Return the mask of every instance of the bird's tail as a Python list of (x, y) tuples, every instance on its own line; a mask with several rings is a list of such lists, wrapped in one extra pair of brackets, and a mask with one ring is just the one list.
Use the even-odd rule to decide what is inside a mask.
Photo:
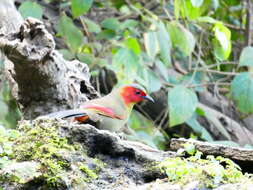
[(63, 119), (66, 118), (70, 118), (74, 117), (73, 118), (86, 116), (88, 114), (86, 113), (82, 110), (78, 109), (72, 109), (70, 110), (66, 110), (57, 112), (51, 113), (47, 115), (45, 115), (45, 117), (54, 118), (59, 118)]

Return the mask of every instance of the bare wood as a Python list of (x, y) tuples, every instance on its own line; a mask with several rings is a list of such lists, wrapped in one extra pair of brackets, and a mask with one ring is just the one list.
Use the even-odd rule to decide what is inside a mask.
[(184, 144), (188, 143), (192, 143), (196, 148), (199, 152), (200, 151), (205, 155), (210, 155), (221, 156), (235, 160), (246, 161), (253, 161), (253, 150), (249, 149), (242, 148), (232, 147), (227, 146), (218, 144), (213, 144), (206, 142), (199, 141), (191, 139), (186, 139), (181, 138), (177, 139), (171, 139), (170, 145), (170, 149), (173, 150), (177, 150), (184, 147)]
[[(238, 143), (241, 145), (249, 144), (253, 144), (253, 136), (252, 132), (248, 130), (248, 129), (231, 118), (220, 112), (214, 109), (203, 104), (199, 103), (198, 106), (200, 108), (205, 112), (209, 121), (211, 125), (219, 125), (224, 127), (227, 132), (227, 134), (230, 136), (226, 139), (229, 140), (233, 140), (233, 141)], [(216, 130), (218, 126), (216, 126)]]
[[(21, 25), (23, 21), (23, 19), (19, 13), (15, 8), (13, 0), (1, 0), (0, 3), (0, 36), (6, 34), (12, 33), (16, 31)], [(15, 97), (17, 93), (17, 86), (14, 82), (14, 79), (12, 78), (10, 73), (14, 72), (13, 68), (13, 64), (7, 59), (4, 53), (0, 50), (0, 88), (1, 90), (4, 83), (8, 82), (10, 87), (11, 87), (13, 96)]]
[(0, 34), (5, 34), (13, 32), (18, 29), (21, 25), (23, 21), (22, 17), (16, 9), (14, 5), (14, 4), (13, 0), (1, 0), (0, 5)]

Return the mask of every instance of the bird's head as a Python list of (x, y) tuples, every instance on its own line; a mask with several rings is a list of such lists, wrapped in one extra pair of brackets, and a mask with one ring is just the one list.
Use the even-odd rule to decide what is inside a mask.
[(154, 102), (153, 98), (146, 93), (144, 89), (140, 86), (136, 84), (132, 84), (128, 85), (125, 85), (120, 88), (120, 94), (122, 97), (126, 105), (134, 105), (136, 103), (143, 101), (145, 99), (149, 100), (150, 101)]

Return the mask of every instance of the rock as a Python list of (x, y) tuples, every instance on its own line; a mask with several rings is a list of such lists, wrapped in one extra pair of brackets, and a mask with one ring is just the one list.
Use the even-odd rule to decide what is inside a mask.
[(0, 173), (1, 177), (12, 178), (13, 178), (13, 180), (17, 181), (22, 184), (28, 183), (29, 182), (37, 178), (43, 174), (39, 171), (38, 172), (39, 165), (37, 162), (31, 161), (26, 161), (24, 162), (14, 162), (4, 166), (6, 167), (2, 168)]

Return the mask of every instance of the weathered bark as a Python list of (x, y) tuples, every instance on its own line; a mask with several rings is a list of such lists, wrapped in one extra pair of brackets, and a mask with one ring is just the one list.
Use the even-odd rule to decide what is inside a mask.
[(181, 148), (184, 148), (184, 146), (186, 143), (190, 143), (194, 145), (198, 151), (200, 151), (205, 155), (210, 155), (221, 156), (232, 159), (232, 160), (247, 161), (253, 162), (253, 150), (249, 149), (233, 147), (218, 144), (214, 144), (206, 142), (199, 141), (191, 139), (187, 140), (189, 139), (178, 138), (180, 139), (172, 139), (170, 143), (170, 149), (175, 151)]
[[(0, 40), (0, 48), (9, 59), (13, 62), (15, 73), (12, 73), (14, 78), (18, 85), (18, 96), (17, 100), (21, 107), (24, 114), (25, 118), (34, 118), (38, 116), (61, 109), (78, 107), (80, 103), (90, 98), (98, 97), (98, 95), (89, 82), (90, 75), (87, 65), (78, 61), (72, 61), (70, 62), (63, 59), (62, 55), (55, 50), (55, 43), (51, 34), (49, 34), (42, 22), (35, 19), (28, 18), (21, 26), (17, 32), (1, 35)], [(2, 24), (8, 25), (10, 23), (1, 18), (9, 17), (9, 14), (19, 15), (17, 11), (12, 9), (12, 12), (5, 12), (5, 15), (0, 18), (3, 22)]]
[(17, 11), (15, 6), (13, 0), (1, 0), (0, 5), (0, 35), (5, 34), (11, 33), (19, 29), (23, 21), (22, 17), (21, 16)]
[[(0, 3), (0, 36), (11, 33), (17, 30), (21, 25), (23, 21), (22, 17), (21, 16), (16, 10), (14, 3), (12, 0), (2, 0)], [(13, 72), (13, 66), (11, 62), (5, 57), (4, 53), (0, 50), (0, 88), (1, 90), (4, 81), (8, 81), (8, 78), (11, 83), (10, 85), (14, 88), (13, 84), (13, 80), (11, 79), (10, 72)]]

